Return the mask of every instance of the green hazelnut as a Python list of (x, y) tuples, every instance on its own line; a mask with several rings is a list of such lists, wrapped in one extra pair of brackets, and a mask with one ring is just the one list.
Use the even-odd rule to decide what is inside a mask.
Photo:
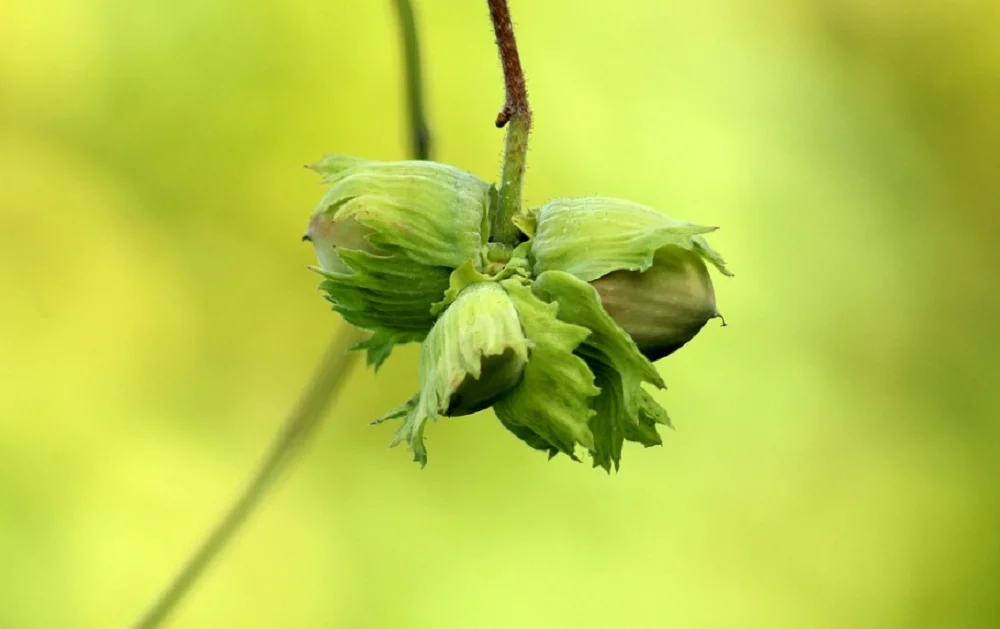
[(710, 247), (702, 235), (716, 230), (671, 218), (643, 205), (617, 199), (595, 197), (576, 199), (556, 199), (534, 211), (531, 222), (534, 229), (530, 254), (536, 276), (551, 270), (567, 272), (597, 288), (603, 307), (611, 317), (635, 342), (642, 353), (652, 361), (674, 352), (693, 338), (711, 318), (718, 317), (713, 286), (706, 263), (713, 265), (724, 274), (729, 275), (722, 258)]
[(422, 340), (434, 324), (432, 305), (442, 300), (452, 270), (468, 262), (476, 269), (484, 268), (488, 226), (488, 212), (495, 192), (489, 184), (453, 166), (427, 161), (380, 162), (331, 154), (310, 168), (323, 175), (329, 189), (311, 216), (305, 238), (314, 245), (319, 265), (313, 269), (324, 277), (320, 287), (335, 309), (349, 322), (374, 333), (368, 345), (370, 362), (377, 364), (386, 357), (394, 343)]

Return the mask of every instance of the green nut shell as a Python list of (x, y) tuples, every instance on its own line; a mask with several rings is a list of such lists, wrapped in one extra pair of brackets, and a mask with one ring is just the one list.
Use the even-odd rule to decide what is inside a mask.
[(599, 293), (603, 308), (630, 336), (644, 355), (651, 360), (657, 360), (671, 354), (692, 339), (709, 320), (719, 316), (716, 306), (714, 288), (707, 268), (703, 260), (697, 253), (674, 246), (666, 246), (656, 252), (652, 266), (644, 272), (624, 270), (615, 271), (589, 282)]

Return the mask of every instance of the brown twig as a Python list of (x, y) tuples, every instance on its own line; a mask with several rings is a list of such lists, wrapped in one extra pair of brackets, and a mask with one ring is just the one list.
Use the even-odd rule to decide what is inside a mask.
[(530, 118), (525, 79), (521, 65), (512, 23), (506, 0), (488, 0), (489, 7), (505, 81), (505, 102), (494, 124), (501, 129), (515, 114)]
[(520, 233), (511, 220), (521, 211), (521, 193), (525, 169), (528, 139), (531, 123), (531, 115), (523, 70), (521, 64), (509, 10), (506, 0), (487, 0), (501, 63), (503, 68), (505, 89), (505, 102), (495, 121), (498, 128), (508, 125), (503, 166), (499, 192), (499, 206), (493, 214), (492, 229), (493, 240), (513, 246), (520, 240)]

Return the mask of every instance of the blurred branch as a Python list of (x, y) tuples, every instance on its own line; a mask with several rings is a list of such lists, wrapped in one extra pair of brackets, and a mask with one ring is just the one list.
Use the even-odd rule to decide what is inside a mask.
[(505, 102), (495, 121), (497, 128), (507, 127), (505, 150), (499, 193), (499, 210), (493, 214), (492, 232), (496, 240), (511, 245), (516, 245), (520, 237), (519, 232), (511, 220), (521, 211), (522, 182), (525, 170), (528, 139), (531, 122), (531, 112), (529, 107), (524, 74), (522, 69), (510, 15), (506, 0), (487, 0), (504, 75), (505, 89)]
[[(354, 354), (348, 352), (349, 348), (362, 338), (360, 330), (344, 323), (335, 337), (296, 407), (286, 419), (268, 453), (261, 463), (244, 491), (185, 565), (140, 619), (132, 625), (132, 629), (154, 629), (162, 624), (215, 558), (219, 555), (260, 503), (270, 488), (318, 428), (326, 411), (339, 392), (354, 361)], [(424, 114), (419, 48), (413, 11), (409, 0), (395, 0), (403, 43), (412, 157), (416, 159), (430, 159), (430, 134)]]
[(314, 433), (330, 403), (336, 397), (354, 360), (354, 353), (348, 353), (349, 347), (361, 339), (360, 331), (345, 323), (338, 332), (295, 409), (286, 419), (276, 439), (245, 490), (183, 568), (141, 619), (133, 625), (133, 629), (151, 629), (159, 626), (185, 595), (214, 558), (218, 556), (260, 502), (280, 474)]
[(407, 103), (409, 119), (412, 158), (423, 160), (429, 159), (431, 142), (431, 138), (425, 115), (420, 50), (413, 9), (410, 0), (394, 0), (398, 16), (403, 54)]

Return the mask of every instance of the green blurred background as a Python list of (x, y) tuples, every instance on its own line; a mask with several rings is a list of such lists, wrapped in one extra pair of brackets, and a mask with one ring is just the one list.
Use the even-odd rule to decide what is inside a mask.
[[(490, 414), (442, 420), (429, 428), (430, 465), (422, 472), (402, 449), (387, 450), (393, 427), (365, 425), (416, 388), (416, 347), (397, 352), (377, 377), (357, 369), (315, 443), (172, 620), (176, 628), (874, 628), (1000, 627), (1000, 377), (997, 280), (1000, 249), (1000, 5), (991, 0), (788, 0), (511, 1), (536, 118), (525, 191), (529, 205), (557, 196), (601, 194), (641, 201), (684, 219), (723, 227), (712, 239), (737, 274), (716, 284), (728, 328), (712, 324), (690, 346), (659, 364), (670, 389), (661, 395), (677, 426), (660, 449), (626, 448), (622, 472), (611, 476), (561, 458), (550, 462), (509, 435)], [(322, 189), (302, 165), (332, 150), (388, 160), (406, 156), (397, 24), (389, 0), (49, 0), (0, 4), (0, 629), (126, 627), (235, 496), (340, 323), (317, 292), (311, 250), (298, 240)], [(484, 1), (417, 0), (437, 158), (495, 180), (503, 136), (491, 123), (502, 100), (501, 78)]]

